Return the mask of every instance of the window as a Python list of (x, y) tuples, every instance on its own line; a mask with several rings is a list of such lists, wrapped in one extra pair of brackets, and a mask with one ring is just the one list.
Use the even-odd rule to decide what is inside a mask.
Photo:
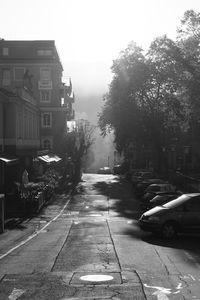
[(2, 85), (5, 86), (9, 86), (11, 83), (11, 74), (10, 69), (3, 69), (2, 80)]
[(51, 56), (52, 54), (52, 50), (48, 49), (40, 49), (42, 50), (37, 50), (37, 52), (38, 56)]
[(14, 80), (18, 81), (22, 81), (24, 78), (25, 69), (23, 68), (15, 68), (14, 71)]
[(46, 136), (42, 138), (41, 145), (42, 149), (52, 149), (53, 147), (53, 137), (51, 136)]
[(45, 139), (43, 142), (43, 149), (51, 149), (51, 141), (49, 139)]
[(8, 56), (9, 54), (9, 49), (6, 47), (5, 46), (2, 50), (3, 57), (4, 56)]
[(44, 113), (42, 115), (42, 127), (51, 127), (52, 125), (52, 114), (48, 112)]
[(51, 80), (51, 70), (48, 68), (41, 68), (40, 71), (40, 79), (43, 80)]
[(50, 102), (51, 98), (51, 91), (49, 90), (40, 90), (40, 101), (43, 102)]

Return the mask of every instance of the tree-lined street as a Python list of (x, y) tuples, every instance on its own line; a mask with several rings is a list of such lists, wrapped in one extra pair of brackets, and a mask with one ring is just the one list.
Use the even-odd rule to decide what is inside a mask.
[(197, 299), (200, 292), (199, 283), (200, 278), (199, 274), (200, 266), (199, 237), (193, 236), (182, 236), (170, 241), (155, 237), (140, 230), (137, 223), (138, 218), (141, 214), (139, 210), (139, 201), (134, 195), (132, 185), (117, 176), (109, 175), (84, 174), (82, 181), (71, 195), (60, 194), (45, 207), (38, 216), (18, 224), (8, 226), (5, 232), (0, 237), (0, 299), (136, 299)]

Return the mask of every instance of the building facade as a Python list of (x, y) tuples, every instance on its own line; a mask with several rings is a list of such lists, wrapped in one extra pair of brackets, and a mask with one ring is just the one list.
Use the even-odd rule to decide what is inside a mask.
[[(62, 83), (62, 76), (63, 68), (54, 41), (12, 41), (0, 40), (0, 87), (5, 94), (7, 93), (11, 96), (15, 97), (16, 103), (16, 120), (11, 119), (8, 121), (10, 125), (9, 130), (14, 126), (11, 125), (16, 123), (16, 136), (18, 148), (27, 148), (27, 142), (30, 147), (36, 148), (28, 139), (29, 133), (33, 133), (35, 139), (38, 131), (39, 143), (35, 141), (39, 149), (48, 149), (57, 154), (61, 154), (62, 150), (62, 138), (65, 133), (67, 120), (71, 120), (74, 116), (72, 105), (74, 98), (71, 83), (68, 85)], [(32, 110), (35, 104), (35, 113), (27, 108), (27, 111), (19, 107), (19, 99), (26, 99), (27, 103), (32, 104)], [(36, 123), (39, 123), (39, 128), (36, 129)], [(10, 144), (12, 141), (7, 139)]]

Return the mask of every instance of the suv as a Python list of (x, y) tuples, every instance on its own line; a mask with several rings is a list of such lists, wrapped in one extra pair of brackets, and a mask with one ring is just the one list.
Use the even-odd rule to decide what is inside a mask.
[(147, 211), (140, 217), (139, 221), (139, 225), (144, 231), (148, 231), (154, 233), (160, 233), (166, 238), (170, 238), (175, 237), (178, 232), (189, 233), (200, 233), (200, 193), (193, 193), (189, 194), (184, 194), (177, 198), (161, 206), (157, 206)]

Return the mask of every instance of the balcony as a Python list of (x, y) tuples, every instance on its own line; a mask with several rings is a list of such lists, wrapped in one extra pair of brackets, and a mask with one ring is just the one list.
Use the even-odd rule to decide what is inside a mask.
[(69, 121), (74, 120), (75, 116), (75, 112), (72, 108), (72, 110), (67, 110), (67, 120)]
[(61, 97), (64, 98), (64, 103), (70, 102), (68, 103), (74, 103), (74, 97), (75, 99), (73, 89), (71, 83), (69, 84), (71, 85), (67, 85), (64, 83), (63, 82), (60, 89)]

